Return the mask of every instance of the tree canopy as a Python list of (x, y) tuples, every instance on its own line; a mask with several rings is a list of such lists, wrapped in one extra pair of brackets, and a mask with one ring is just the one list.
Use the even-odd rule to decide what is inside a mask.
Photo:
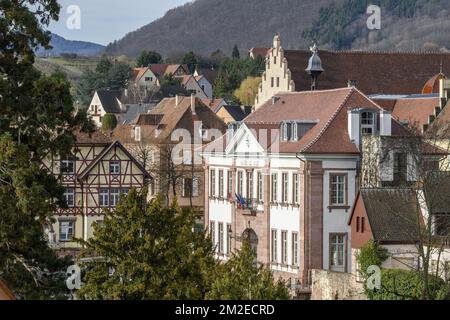
[(147, 203), (146, 199), (147, 195), (145, 190), (140, 192), (133, 189), (126, 198), (122, 200), (114, 212), (107, 212), (103, 224), (95, 226), (94, 237), (86, 243), (87, 249), (82, 255), (102, 257), (86, 264), (87, 270), (84, 280), (85, 284), (77, 295), (83, 299), (202, 299), (209, 290), (211, 271), (215, 269), (217, 263), (213, 257), (212, 244), (203, 234), (194, 232), (195, 216), (191, 210), (182, 210), (174, 203), (166, 208), (159, 197)]
[(238, 89), (234, 91), (234, 96), (238, 98), (241, 103), (242, 104), (246, 106), (253, 106), (254, 102), (259, 89), (259, 86), (261, 82), (261, 78), (259, 77), (247, 77), (241, 84), (239, 88)]
[(52, 216), (57, 206), (65, 206), (62, 188), (55, 177), (42, 166), (43, 159), (50, 155), (61, 156), (70, 154), (74, 141), (73, 130), (90, 130), (94, 126), (87, 120), (85, 112), (75, 112), (68, 82), (62, 74), (44, 76), (33, 67), (35, 49), (39, 46), (49, 48), (49, 33), (43, 30), (52, 19), (57, 19), (60, 8), (56, 0), (30, 0), (28, 1), (0, 1), (0, 9), (2, 16), (0, 27), (1, 40), (0, 51), (0, 126), (0, 277), (5, 279), (19, 298), (26, 299), (55, 298), (64, 296), (66, 288), (61, 275), (67, 261), (59, 260), (54, 252), (49, 248), (44, 236), (44, 227), (52, 223)]
[(95, 70), (88, 69), (84, 71), (80, 80), (77, 84), (76, 90), (78, 99), (82, 105), (87, 106), (90, 102), (95, 91), (101, 89), (120, 90), (126, 88), (133, 74), (131, 67), (126, 63), (115, 61), (111, 61), (107, 56), (103, 56), (96, 66)]
[(211, 287), (211, 291), (207, 295), (207, 299), (218, 300), (286, 300), (290, 298), (289, 291), (283, 282), (274, 280), (272, 273), (265, 265), (257, 266), (255, 261), (256, 255), (248, 240), (243, 243), (242, 250), (235, 254), (223, 265), (219, 266), (215, 274), (214, 280)]
[(136, 62), (136, 66), (139, 67), (146, 67), (150, 65), (151, 64), (156, 64), (161, 63), (162, 59), (162, 56), (158, 53), (154, 51), (148, 51), (144, 50), (137, 59)]

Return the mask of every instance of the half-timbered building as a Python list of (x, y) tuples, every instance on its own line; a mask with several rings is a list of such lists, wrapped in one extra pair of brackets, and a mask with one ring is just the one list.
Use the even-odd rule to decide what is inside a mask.
[(152, 191), (151, 176), (120, 142), (111, 140), (100, 132), (96, 132), (91, 135), (76, 132), (76, 144), (71, 156), (63, 158), (49, 156), (45, 164), (48, 169), (60, 178), (61, 182), (65, 189), (66, 207), (57, 209), (54, 223), (46, 231), (51, 245), (63, 251), (70, 251), (79, 249), (80, 245), (72, 239), (78, 238), (86, 240), (93, 236), (93, 224), (103, 221), (104, 210), (115, 208), (119, 202), (121, 195), (126, 195), (132, 187), (140, 189), (148, 185), (150, 195)]

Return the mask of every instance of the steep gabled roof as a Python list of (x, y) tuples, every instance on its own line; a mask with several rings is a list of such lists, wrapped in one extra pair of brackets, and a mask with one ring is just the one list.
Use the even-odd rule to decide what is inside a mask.
[(149, 67), (152, 71), (157, 77), (161, 77), (165, 75), (169, 75), (171, 74), (173, 75), (179, 68), (183, 69), (185, 73), (189, 73), (187, 65), (179, 64), (151, 64)]
[(78, 177), (79, 180), (83, 180), (92, 170), (105, 156), (111, 150), (116, 147), (120, 148), (135, 165), (142, 171), (143, 175), (147, 178), (151, 178), (151, 176), (146, 170), (129, 152), (119, 141), (116, 141), (112, 143), (107, 147), (105, 147), (103, 151), (88, 165)]
[(106, 113), (121, 113), (120, 103), (119, 100), (122, 94), (121, 91), (115, 90), (97, 90), (96, 92), (99, 98)]
[(210, 110), (212, 110), (217, 113), (219, 111), (218, 107), (223, 103), (224, 104), (226, 104), (225, 100), (222, 98), (217, 98), (213, 100), (209, 99), (202, 99), (202, 102), (206, 105), (212, 109)]
[[(321, 51), (319, 53), (325, 72), (318, 77), (318, 88), (322, 90), (338, 88), (347, 86), (349, 80), (354, 80), (359, 89), (366, 94), (390, 93), (395, 94), (414, 94), (421, 93), (425, 83), (439, 71), (442, 63), (443, 67), (443, 73), (450, 74), (450, 53), (416, 53), (382, 52), (342, 51)], [(312, 52), (305, 50), (285, 50), (284, 53), (288, 63), (288, 67), (291, 72), (296, 91), (310, 90), (311, 85), (311, 78), (305, 70)]]
[(140, 67), (138, 68), (134, 68), (133, 72), (134, 70), (132, 81), (137, 82), (135, 81), (139, 81), (142, 77), (149, 69), (149, 67)]
[(423, 220), (421, 211), (415, 190), (409, 189), (400, 189), (378, 188), (376, 189), (361, 189), (359, 195), (363, 200), (364, 207), (367, 215), (372, 233), (375, 241), (383, 242), (404, 243), (411, 243), (417, 241), (419, 238), (418, 226), (423, 224)]

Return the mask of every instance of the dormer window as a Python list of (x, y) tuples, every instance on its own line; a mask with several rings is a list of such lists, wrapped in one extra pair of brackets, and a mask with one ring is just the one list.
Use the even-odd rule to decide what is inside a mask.
[(368, 111), (363, 111), (361, 114), (361, 134), (364, 135), (373, 135), (375, 132), (376, 125), (375, 116), (374, 112)]
[(286, 122), (282, 124), (282, 140), (284, 141), (288, 141), (290, 137), (290, 131), (289, 133), (291, 127), (291, 123), (288, 123)]
[(298, 141), (317, 123), (313, 121), (286, 121), (281, 124), (281, 141), (288, 142), (286, 141), (291, 141), (293, 142)]

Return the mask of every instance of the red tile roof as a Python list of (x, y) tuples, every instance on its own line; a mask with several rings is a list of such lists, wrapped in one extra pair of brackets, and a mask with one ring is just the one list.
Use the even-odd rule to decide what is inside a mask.
[(149, 68), (147, 67), (143, 67), (139, 68), (134, 68), (134, 72), (132, 80), (135, 82), (140, 80), (139, 79), (146, 73)]
[(253, 48), (249, 50), (250, 55), (251, 54), (253, 54), (253, 56), (259, 56), (264, 58), (266, 57), (268, 53), (271, 48)]
[(432, 97), (430, 98), (423, 98), (401, 99), (397, 100), (394, 106), (393, 112), (393, 116), (402, 121), (408, 121), (410, 126), (414, 127), (421, 130), (425, 124), (429, 124), (429, 116), (434, 115), (435, 111), (435, 107), (439, 107), (440, 99), (437, 97)]
[[(251, 130), (263, 148), (272, 152), (314, 154), (359, 154), (359, 150), (350, 139), (348, 133), (348, 110), (359, 108), (382, 110), (382, 108), (357, 89), (353, 88), (342, 88), (330, 90), (295, 92), (288, 93), (284, 92), (277, 94), (278, 100), (273, 104), (271, 100), (264, 104), (244, 120), (245, 125)], [(301, 121), (310, 123), (312, 126), (299, 141), (279, 142), (278, 149), (274, 143), (280, 141), (280, 126), (283, 121)], [(220, 152), (225, 150), (228, 142), (226, 135), (207, 146), (206, 151), (216, 150)], [(410, 136), (411, 132), (393, 119), (392, 124), (392, 136)], [(259, 129), (266, 129), (262, 136), (258, 136), (262, 133)]]
[(111, 139), (100, 131), (95, 131), (92, 133), (86, 133), (79, 131), (75, 131), (74, 134), (76, 140), (76, 144), (80, 145), (83, 144), (88, 144), (86, 145), (95, 144), (108, 144), (112, 142)]
[(173, 74), (181, 67), (185, 71), (183, 72), (188, 73), (188, 69), (186, 65), (176, 64), (152, 64), (149, 66), (153, 73), (158, 77), (166, 75)]
[[(443, 73), (450, 74), (450, 53), (399, 53), (344, 51), (318, 51), (320, 56), (325, 72), (318, 77), (318, 88), (322, 90), (346, 87), (349, 80), (354, 80), (358, 88), (367, 95), (384, 93), (395, 94), (417, 94), (421, 92), (426, 82), (440, 70), (442, 60), (443, 66)], [(285, 56), (288, 62), (288, 67), (291, 72), (296, 91), (310, 90), (312, 80), (305, 70), (311, 55), (311, 51), (301, 50), (285, 50)]]
[(222, 102), (224, 102), (224, 99), (220, 99), (218, 98), (213, 100), (209, 99), (202, 99), (202, 102), (209, 107), (215, 112), (219, 111), (217, 109)]

